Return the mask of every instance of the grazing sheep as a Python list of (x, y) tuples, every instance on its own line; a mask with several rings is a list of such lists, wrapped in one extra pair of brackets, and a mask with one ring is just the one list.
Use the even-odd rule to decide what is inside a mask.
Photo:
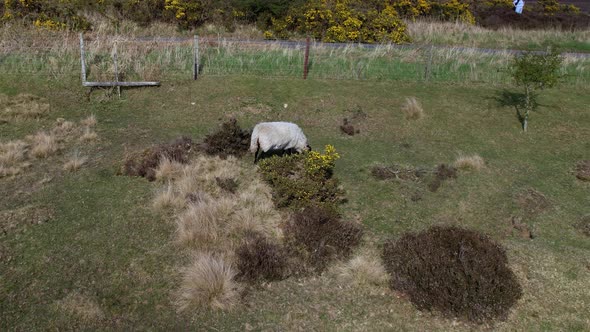
[(250, 151), (255, 154), (255, 163), (258, 162), (260, 149), (264, 153), (271, 151), (290, 151), (294, 150), (298, 152), (311, 149), (307, 142), (307, 139), (300, 127), (293, 123), (285, 122), (265, 122), (259, 123), (253, 129), (251, 138)]

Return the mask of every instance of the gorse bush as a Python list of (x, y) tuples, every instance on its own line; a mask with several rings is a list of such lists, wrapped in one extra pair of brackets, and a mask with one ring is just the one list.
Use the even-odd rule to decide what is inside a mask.
[(278, 18), (273, 18), (271, 28), (264, 34), (268, 38), (287, 38), (291, 33), (310, 34), (316, 39), (328, 42), (343, 42), (350, 41), (403, 43), (409, 41), (405, 25), (398, 15), (397, 10), (387, 2), (377, 3), (372, 6), (366, 6), (362, 0), (308, 0), (304, 6), (292, 7), (284, 17)]
[(417, 234), (406, 234), (398, 240), (385, 243), (382, 256), (386, 270), (391, 276), (390, 284), (392, 288), (409, 296), (410, 301), (420, 309), (440, 311), (444, 314), (475, 322), (483, 322), (499, 318), (505, 319), (510, 309), (522, 295), (522, 290), (514, 273), (510, 270), (504, 250), (489, 238), (477, 232), (456, 227), (443, 227), (437, 226)]
[(294, 154), (283, 156), (274, 156), (264, 159), (259, 162), (260, 171), (263, 177), (273, 188), (273, 199), (277, 207), (289, 207), (296, 208), (305, 206), (310, 203), (334, 205), (342, 199), (342, 191), (339, 187), (337, 179), (333, 178), (334, 161), (339, 158), (333, 146), (327, 145), (324, 154), (314, 151), (304, 152), (300, 154)]
[[(580, 14), (580, 10), (572, 5), (561, 5), (555, 0), (539, 0), (537, 4), (527, 5), (527, 15), (511, 15), (512, 0), (488, 0), (484, 1), (458, 0), (300, 0), (293, 1), (279, 0), (233, 0), (229, 1), (215, 0), (104, 0), (97, 1), (69, 0), (52, 1), (48, 0), (3, 0), (0, 4), (1, 21), (20, 19), (42, 29), (59, 30), (63, 29), (78, 30), (88, 30), (92, 28), (89, 18), (100, 16), (118, 27), (123, 19), (131, 20), (145, 26), (157, 21), (175, 24), (182, 29), (191, 29), (207, 24), (217, 24), (232, 32), (237, 23), (255, 23), (262, 29), (266, 29), (265, 37), (284, 39), (294, 35), (310, 35), (319, 40), (330, 42), (386, 42), (401, 43), (410, 41), (403, 19), (430, 18), (448, 21), (459, 21), (470, 24), (475, 22), (496, 25), (500, 22), (512, 24), (530, 24), (532, 14), (537, 27), (542, 28), (544, 23), (550, 22), (564, 28), (582, 27), (589, 22), (589, 16)], [(520, 22), (515, 16), (522, 16)]]

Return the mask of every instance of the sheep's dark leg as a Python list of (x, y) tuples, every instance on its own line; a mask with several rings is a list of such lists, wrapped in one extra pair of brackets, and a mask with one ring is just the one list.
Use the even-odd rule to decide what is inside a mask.
[(258, 156), (259, 158), (258, 154), (260, 150), (260, 146), (258, 142), (257, 144), (257, 148), (254, 156), (255, 157), (254, 159), (254, 163), (256, 164), (258, 160)]

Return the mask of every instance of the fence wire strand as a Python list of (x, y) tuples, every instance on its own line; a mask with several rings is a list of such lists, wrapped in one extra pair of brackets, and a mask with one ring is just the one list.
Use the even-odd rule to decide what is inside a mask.
[[(501, 84), (511, 82), (507, 70), (514, 56), (512, 51), (494, 51), (455, 47), (437, 48), (420, 46), (398, 45), (325, 44), (313, 42), (310, 49), (309, 62), (309, 78), (326, 79), (363, 80), (419, 81), (470, 83), (475, 82)], [(114, 81), (112, 53), (115, 43), (118, 50), (118, 69), (121, 81), (161, 81), (191, 78), (194, 65), (194, 49), (193, 38), (168, 38), (164, 37), (134, 38), (112, 37), (100, 38), (95, 37), (85, 39), (86, 63), (89, 81)], [(214, 38), (199, 38), (200, 76), (240, 75), (301, 78), (303, 74), (305, 43), (285, 41), (255, 41)], [(35, 75), (58, 79), (62, 76), (72, 76), (80, 74), (80, 57), (79, 42), (75, 35), (60, 37), (21, 40), (10, 38), (0, 41), (0, 72), (12, 75)], [(590, 80), (590, 58), (566, 55), (562, 73), (566, 82), (572, 84), (587, 84)]]

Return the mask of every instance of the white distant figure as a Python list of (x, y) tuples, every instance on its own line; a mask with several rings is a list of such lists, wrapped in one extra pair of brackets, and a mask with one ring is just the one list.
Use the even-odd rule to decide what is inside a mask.
[(514, 8), (513, 6), (514, 11), (518, 14), (522, 14), (523, 9), (524, 7), (525, 1), (523, 0), (513, 0), (513, 2)]

